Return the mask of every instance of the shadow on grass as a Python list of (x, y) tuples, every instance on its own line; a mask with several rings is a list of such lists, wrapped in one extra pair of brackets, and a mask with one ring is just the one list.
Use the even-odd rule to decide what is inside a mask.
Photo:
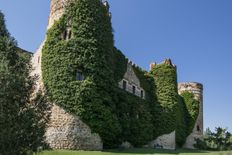
[(117, 149), (109, 150), (105, 150), (102, 152), (112, 153), (129, 154), (173, 154), (190, 153), (209, 153), (206, 151), (196, 150), (182, 149), (172, 150), (156, 149), (140, 148), (136, 148), (132, 149)]

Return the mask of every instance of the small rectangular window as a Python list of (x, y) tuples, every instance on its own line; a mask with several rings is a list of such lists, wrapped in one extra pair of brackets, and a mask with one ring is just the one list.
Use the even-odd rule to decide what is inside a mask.
[(68, 39), (71, 39), (72, 35), (72, 31), (70, 30), (68, 34)]
[(78, 71), (76, 75), (76, 80), (81, 81), (85, 80), (84, 79), (84, 76), (82, 72), (80, 71)]
[(135, 86), (132, 87), (133, 91), (133, 94), (135, 94), (136, 88)]
[(145, 91), (141, 90), (141, 98), (144, 98), (144, 92)]
[(127, 82), (123, 80), (123, 90), (126, 90), (127, 88)]
[(63, 40), (66, 40), (67, 36), (67, 31), (66, 29), (63, 33)]

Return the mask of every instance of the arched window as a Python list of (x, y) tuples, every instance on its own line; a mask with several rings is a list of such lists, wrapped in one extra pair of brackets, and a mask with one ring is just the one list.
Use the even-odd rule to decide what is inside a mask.
[(200, 132), (200, 127), (201, 126), (197, 125), (197, 131)]

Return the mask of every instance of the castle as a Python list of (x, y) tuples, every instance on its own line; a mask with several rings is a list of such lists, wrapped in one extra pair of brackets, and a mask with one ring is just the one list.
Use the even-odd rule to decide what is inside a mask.
[[(50, 121), (45, 133), (46, 141), (51, 149), (63, 149), (86, 150), (103, 150), (104, 142), (100, 134), (92, 131), (96, 131), (85, 121), (83, 121), (81, 116), (75, 115), (71, 110), (67, 110), (64, 106), (52, 102)], [(199, 105), (199, 111), (191, 133), (187, 136), (183, 147), (188, 148), (194, 148), (195, 139), (203, 137), (203, 88), (202, 84), (193, 82), (185, 82), (183, 83), (179, 83), (178, 86), (174, 82), (173, 92), (181, 94), (186, 91), (191, 93), (194, 95), (194, 99), (198, 101)], [(146, 102), (152, 93), (143, 87), (141, 79), (134, 69), (138, 67), (131, 62), (126, 60), (126, 68), (121, 78), (118, 82), (118, 88), (125, 92), (125, 93), (135, 100), (139, 100), (141, 102)], [(45, 83), (44, 79), (46, 79), (47, 75), (44, 77), (45, 69), (43, 69), (43, 60), (45, 63), (46, 58), (43, 59), (44, 55), (44, 50), (48, 36), (45, 40), (34, 54), (31, 61), (34, 69), (32, 74), (39, 75), (37, 83), (36, 91), (46, 89)], [(176, 131), (174, 127), (169, 133), (159, 135), (154, 139), (146, 138), (150, 140), (144, 143), (144, 147), (161, 147), (167, 149), (176, 149)], [(51, 29), (55, 23), (61, 19), (72, 0), (51, 0), (50, 12), (47, 30)], [(158, 70), (159, 65), (164, 65), (170, 67), (175, 73), (176, 69), (176, 66), (172, 64), (171, 59), (166, 59), (163, 63), (159, 64), (152, 63), (150, 67), (151, 70)], [(68, 26), (62, 34), (62, 39), (67, 40), (72, 37), (72, 31), (71, 26)], [(77, 81), (83, 81), (87, 77), (82, 72), (82, 70), (78, 70), (75, 75)], [(131, 141), (122, 141), (122, 146), (129, 146), (133, 145), (132, 139)], [(102, 4), (109, 12), (109, 4), (103, 0)], [(164, 83), (163, 86), (156, 86), (157, 92), (167, 86)], [(136, 113), (135, 117), (139, 120), (140, 115)], [(163, 100), (159, 99), (159, 95), (157, 94), (158, 101), (163, 102)], [(159, 79), (155, 75), (159, 74), (154, 74), (154, 80)], [(168, 74), (163, 76), (166, 78), (170, 75)], [(111, 14), (108, 12), (110, 18)], [(53, 79), (58, 78), (54, 76)], [(154, 85), (151, 82), (150, 85)], [(62, 94), (67, 92), (61, 92)], [(128, 112), (127, 114), (131, 116)]]

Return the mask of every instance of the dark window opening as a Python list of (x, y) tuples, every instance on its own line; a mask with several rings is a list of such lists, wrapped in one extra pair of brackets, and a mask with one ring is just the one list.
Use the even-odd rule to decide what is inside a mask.
[(63, 34), (63, 40), (66, 40), (67, 36), (67, 30), (65, 30)]
[(126, 90), (127, 88), (127, 82), (123, 80), (123, 90)]
[(134, 85), (133, 88), (133, 94), (135, 94), (136, 87)]
[(145, 91), (141, 90), (141, 98), (145, 97), (144, 96), (144, 92)]
[(80, 71), (78, 71), (76, 75), (76, 80), (79, 81), (83, 81), (84, 80), (84, 76), (82, 72)]
[(72, 35), (72, 31), (70, 30), (68, 35), (68, 39), (71, 39)]
[(200, 132), (200, 126), (198, 124), (197, 129), (197, 131)]

